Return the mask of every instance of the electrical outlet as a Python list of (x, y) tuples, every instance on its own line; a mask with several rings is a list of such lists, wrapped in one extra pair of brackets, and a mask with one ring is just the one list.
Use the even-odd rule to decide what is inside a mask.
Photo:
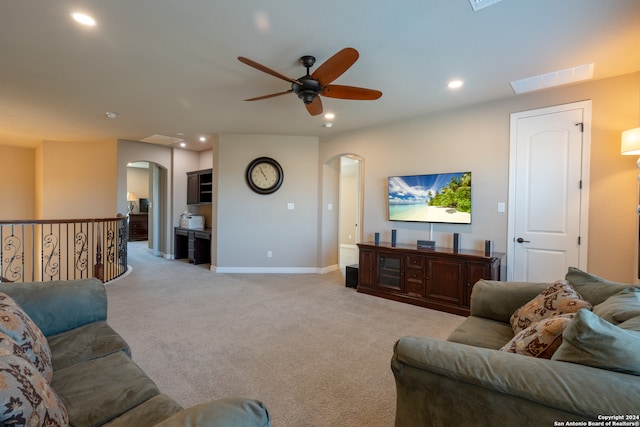
[(267, 257), (270, 258), (272, 257), (272, 251), (270, 250), (268, 251), (267, 252)]

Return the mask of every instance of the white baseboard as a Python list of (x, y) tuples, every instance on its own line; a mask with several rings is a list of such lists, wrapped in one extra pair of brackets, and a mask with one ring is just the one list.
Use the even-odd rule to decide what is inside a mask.
[(209, 268), (217, 273), (233, 273), (256, 274), (325, 274), (338, 269), (339, 265), (334, 265), (322, 268), (310, 267), (220, 267), (212, 266)]

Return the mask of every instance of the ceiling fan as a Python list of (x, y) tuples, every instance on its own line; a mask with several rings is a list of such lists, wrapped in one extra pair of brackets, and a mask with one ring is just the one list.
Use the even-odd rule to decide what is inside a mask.
[(320, 65), (311, 75), (309, 70), (315, 63), (315, 57), (307, 55), (301, 57), (300, 62), (306, 69), (306, 75), (297, 79), (293, 79), (245, 57), (238, 57), (238, 60), (256, 69), (291, 83), (291, 89), (286, 91), (248, 99), (244, 101), (256, 101), (286, 94), (293, 92), (303, 101), (309, 113), (313, 116), (321, 114), (323, 110), (322, 102), (320, 96), (335, 98), (355, 100), (374, 100), (383, 96), (381, 91), (357, 87), (330, 84), (355, 63), (359, 56), (357, 50), (350, 48), (344, 48)]

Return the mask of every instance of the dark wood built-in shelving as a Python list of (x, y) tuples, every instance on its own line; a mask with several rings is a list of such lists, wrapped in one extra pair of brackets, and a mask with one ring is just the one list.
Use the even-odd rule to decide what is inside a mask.
[(211, 204), (213, 199), (213, 177), (212, 168), (198, 171), (187, 172), (187, 204), (191, 205), (196, 204)]

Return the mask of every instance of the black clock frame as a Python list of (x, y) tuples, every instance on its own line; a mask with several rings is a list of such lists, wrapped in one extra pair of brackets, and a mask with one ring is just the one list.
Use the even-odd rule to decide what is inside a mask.
[[(283, 170), (281, 166), (275, 159), (268, 157), (259, 157), (250, 162), (246, 170), (245, 176), (248, 186), (255, 192), (259, 194), (271, 194), (278, 190), (281, 186), (283, 182), (284, 176)], [(263, 163), (267, 163), (273, 166), (276, 170), (278, 174), (278, 178), (275, 184), (268, 188), (262, 188), (257, 186), (253, 181), (251, 177), (253, 169), (259, 164)]]

